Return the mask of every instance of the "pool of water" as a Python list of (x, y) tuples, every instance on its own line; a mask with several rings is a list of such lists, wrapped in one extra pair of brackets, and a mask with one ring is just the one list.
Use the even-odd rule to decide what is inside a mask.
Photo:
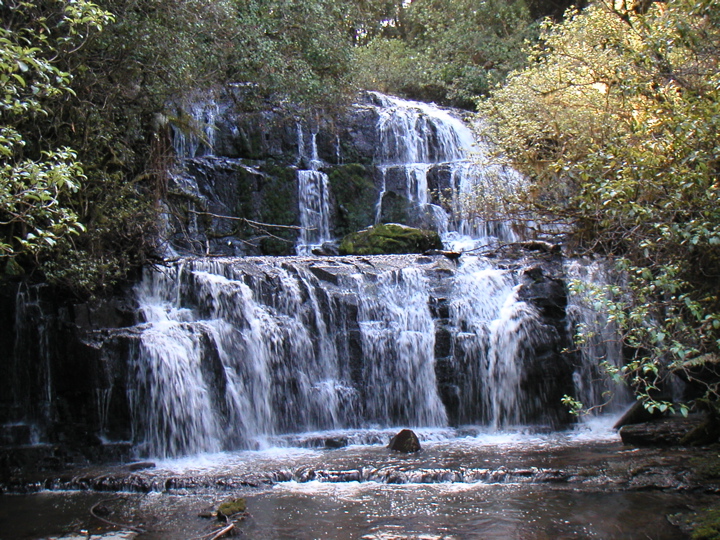
[[(81, 531), (102, 532), (115, 529), (90, 514), (91, 508), (100, 509), (107, 520), (142, 529), (140, 540), (195, 539), (212, 534), (216, 520), (200, 517), (228, 498), (245, 497), (249, 513), (237, 525), (237, 537), (256, 539), (385, 539), (476, 539), (499, 540), (584, 539), (673, 540), (689, 537), (667, 519), (669, 514), (686, 513), (716, 501), (717, 496), (666, 489), (643, 490), (629, 487), (628, 480), (640, 471), (669, 460), (660, 450), (641, 450), (625, 447), (607, 425), (586, 425), (568, 433), (486, 432), (479, 430), (418, 430), (424, 450), (414, 455), (401, 455), (384, 447), (393, 430), (313, 434), (266, 441), (260, 450), (196, 456), (157, 463), (155, 468), (131, 473), (153, 488), (149, 492), (45, 491), (28, 495), (2, 495), (0, 499), (0, 540), (42, 538)], [(351, 442), (347, 447), (332, 450), (300, 447), (308, 441), (339, 437)], [(93, 475), (123, 475), (121, 467), (93, 471)]]

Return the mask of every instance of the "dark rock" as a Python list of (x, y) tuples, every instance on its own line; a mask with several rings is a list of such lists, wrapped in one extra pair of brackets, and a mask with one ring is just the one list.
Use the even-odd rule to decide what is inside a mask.
[(426, 255), (441, 255), (453, 261), (458, 260), (463, 254), (460, 252), (441, 250), (429, 250), (424, 253)]
[(336, 243), (332, 242), (325, 242), (320, 247), (312, 249), (312, 254), (318, 256), (335, 256), (339, 255), (338, 247)]
[(685, 384), (685, 400), (701, 398), (707, 390), (720, 382), (720, 355), (713, 353), (708, 353), (691, 359), (686, 361), (678, 368), (673, 371), (673, 374), (680, 378)]
[(334, 272), (335, 268), (328, 267), (324, 266), (313, 265), (308, 268), (310, 272), (316, 276), (320, 280), (336, 285), (338, 285), (339, 279), (338, 274)]
[(417, 436), (411, 429), (403, 429), (391, 439), (388, 448), (395, 451), (406, 453), (414, 453), (421, 450), (421, 446)]
[(111, 511), (108, 507), (103, 505), (101, 505), (93, 507), (93, 513), (101, 517), (106, 517), (110, 515)]
[(373, 225), (375, 221), (375, 207), (379, 193), (375, 184), (374, 173), (374, 168), (356, 163), (350, 163), (330, 168), (328, 172), (332, 204), (330, 217), (333, 224), (333, 232), (337, 238), (341, 238), (348, 234)]
[(144, 461), (142, 462), (138, 462), (132, 463), (127, 465), (127, 469), (130, 471), (136, 471), (149, 469), (156, 468), (156, 463), (148, 461)]
[(707, 414), (702, 422), (690, 431), (681, 439), (680, 443), (684, 445), (690, 445), (699, 446), (717, 443), (720, 439), (720, 418), (715, 414)]
[(0, 445), (5, 446), (19, 446), (30, 445), (32, 442), (32, 426), (25, 424), (9, 424), (7, 425), (0, 425)]
[(635, 446), (676, 446), (681, 444), (682, 439), (702, 422), (702, 418), (694, 417), (683, 418), (681, 417), (671, 417), (651, 422), (647, 422), (623, 426), (619, 431), (623, 443)]
[(325, 439), (324, 443), (324, 447), (328, 449), (335, 449), (347, 447), (349, 443), (347, 437), (338, 436), (340, 437), (330, 437)]
[(518, 298), (531, 303), (539, 309), (542, 315), (551, 319), (564, 319), (567, 305), (567, 294), (564, 282), (551, 274), (552, 270), (540, 264), (536, 264), (525, 269), (521, 273), (521, 286), (518, 292)]
[(546, 253), (561, 253), (561, 246), (558, 244), (553, 244), (548, 242), (537, 240), (531, 240), (533, 241), (519, 242), (515, 244), (522, 249), (530, 251), (538, 251)]

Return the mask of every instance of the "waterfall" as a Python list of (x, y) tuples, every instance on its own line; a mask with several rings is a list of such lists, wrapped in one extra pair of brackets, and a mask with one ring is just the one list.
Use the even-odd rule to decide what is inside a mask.
[(3, 367), (8, 370), (4, 375), (9, 376), (3, 389), (5, 399), (11, 397), (10, 419), (12, 423), (7, 426), (0, 425), (0, 434), (5, 435), (6, 428), (12, 432), (21, 432), (22, 445), (44, 437), (44, 430), (52, 420), (55, 410), (55, 390), (53, 382), (52, 347), (51, 340), (53, 329), (41, 299), (41, 287), (21, 284), (15, 298), (14, 331), (14, 346)]
[[(524, 179), (515, 171), (498, 163), (491, 145), (477, 137), (458, 113), (426, 103), (404, 100), (369, 91), (348, 113), (347, 118), (334, 118), (335, 134), (319, 127), (332, 124), (318, 117), (299, 119), (268, 112), (256, 116), (237, 110), (237, 102), (222, 93), (183, 105), (174, 117), (169, 118), (174, 150), (182, 165), (172, 172), (172, 195), (167, 202), (175, 207), (166, 216), (168, 235), (178, 252), (230, 255), (285, 252), (274, 247), (228, 220), (237, 218), (298, 229), (294, 239), (286, 229), (281, 236), (292, 243), (298, 256), (328, 250), (338, 231), (348, 232), (382, 222), (395, 222), (439, 232), (448, 250), (465, 251), (489, 244), (517, 241), (519, 225), (509, 222), (504, 216), (505, 200), (523, 189)], [(376, 197), (373, 216), (363, 207), (371, 197)], [(344, 192), (331, 194), (330, 176)], [(357, 201), (347, 194), (358, 188), (363, 196)], [(348, 172), (359, 166), (363, 172)], [(291, 170), (295, 183), (289, 183)]]
[[(521, 278), (516, 270), (494, 268), (487, 260), (470, 257), (457, 268), (444, 257), (390, 256), (321, 261), (309, 258), (187, 259), (163, 271), (149, 271), (136, 291), (144, 322), (137, 326), (128, 396), (132, 406), (134, 438), (142, 454), (170, 456), (262, 445), (269, 436), (310, 431), (401, 426), (445, 426), (449, 423), (483, 425), (493, 430), (527, 423), (554, 424), (562, 413), (557, 391), (569, 392), (557, 371), (539, 351), (560, 347), (558, 340), (534, 306), (520, 298)], [(446, 347), (450, 357), (438, 361), (439, 350)], [(455, 388), (453, 406), (445, 389)]]
[(299, 211), (301, 231), (295, 251), (300, 255), (311, 255), (312, 249), (320, 246), (324, 243), (332, 240), (329, 223), (330, 207), (330, 192), (328, 175), (318, 169), (323, 165), (318, 156), (317, 143), (317, 130), (312, 131), (310, 135), (310, 154), (306, 152), (302, 126), (298, 123), (297, 130), (299, 159), (301, 163), (307, 162), (308, 169), (297, 171)]
[(542, 411), (549, 404), (541, 402), (547, 388), (555, 383), (539, 378), (531, 382), (533, 372), (542, 369), (537, 359), (537, 351), (552, 346), (557, 337), (541, 320), (535, 307), (518, 299), (519, 284), (513, 272), (496, 268), (483, 259), (469, 257), (454, 277), (452, 301), (450, 305), (450, 327), (456, 347), (454, 361), (457, 371), (465, 375), (460, 388), (460, 422), (475, 423), (479, 420), (495, 428), (522, 424), (529, 419), (543, 417)]
[(617, 283), (618, 277), (614, 275), (608, 262), (599, 259), (590, 261), (584, 260), (571, 260), (566, 263), (566, 272), (569, 281), (578, 281), (577, 292), (569, 295), (568, 322), (572, 334), (582, 330), (584, 342), (578, 346), (579, 362), (574, 374), (575, 388), (575, 397), (587, 407), (598, 407), (611, 400), (604, 410), (615, 411), (622, 409), (631, 399), (629, 388), (620, 386), (613, 382), (607, 372), (600, 365), (605, 362), (612, 368), (620, 368), (624, 361), (622, 346), (615, 323), (609, 320), (605, 311), (593, 298), (596, 294), (604, 295), (603, 289)]
[[(376, 157), (382, 180), (376, 211), (376, 223), (382, 220), (383, 199), (386, 194), (388, 171), (404, 180), (403, 193), (419, 212), (427, 215), (431, 226), (441, 233), (445, 244), (452, 249), (468, 249), (489, 243), (495, 239), (509, 242), (519, 240), (513, 226), (502, 215), (502, 206), (505, 199), (525, 185), (521, 174), (494, 161), (492, 148), (486, 142), (477, 140), (468, 125), (445, 110), (426, 103), (409, 101), (373, 93), (378, 109), (379, 146)], [(436, 187), (431, 188), (428, 176), (432, 174), (448, 177)], [(476, 217), (483, 214), (491, 219)]]
[(267, 435), (294, 430), (330, 429), (355, 424), (356, 392), (346, 381), (347, 373), (337, 349), (338, 332), (342, 326), (328, 308), (327, 299), (318, 296), (317, 279), (302, 268), (270, 266), (262, 276), (236, 268), (233, 262), (198, 260), (174, 267), (169, 274), (150, 272), (138, 289), (138, 300), (147, 322), (140, 327), (140, 344), (133, 362), (135, 373), (131, 395), (137, 427), (135, 436), (147, 453), (164, 456), (251, 446)]
[(426, 277), (417, 268), (405, 268), (398, 271), (386, 272), (380, 275), (376, 283), (363, 283), (361, 276), (357, 276), (359, 283), (360, 314), (359, 319), (363, 350), (363, 379), (366, 383), (366, 413), (371, 422), (382, 424), (390, 417), (403, 424), (414, 426), (439, 426), (447, 424), (447, 416), (438, 394), (434, 366), (434, 346), (435, 342), (434, 323), (428, 305), (428, 287)]
[(221, 112), (219, 104), (213, 100), (192, 102), (186, 109), (182, 109), (177, 118), (170, 121), (173, 135), (173, 148), (176, 156), (181, 159), (185, 159), (208, 155), (213, 155), (214, 151), (217, 125), (217, 120)]

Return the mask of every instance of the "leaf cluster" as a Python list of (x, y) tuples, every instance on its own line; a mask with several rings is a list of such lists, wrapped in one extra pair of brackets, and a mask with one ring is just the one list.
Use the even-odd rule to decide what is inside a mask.
[(61, 241), (84, 232), (84, 227), (69, 202), (86, 178), (75, 151), (50, 141), (28, 137), (28, 126), (49, 116), (53, 103), (63, 96), (73, 94), (70, 84), (71, 75), (56, 65), (57, 56), (83, 44), (89, 28), (101, 28), (111, 17), (88, 1), (80, 0), (75, 2), (54, 2), (10, 1), (0, 5), (4, 23), (0, 28), (0, 147), (0, 262), (6, 274), (20, 273), (27, 261), (37, 264), (51, 255)]

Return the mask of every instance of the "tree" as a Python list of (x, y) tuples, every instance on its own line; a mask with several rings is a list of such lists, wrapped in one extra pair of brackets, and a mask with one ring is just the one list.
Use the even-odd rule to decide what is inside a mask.
[[(394, 32), (382, 32), (356, 51), (358, 81), (361, 86), (392, 93), (398, 93), (418, 99), (432, 100), (473, 109), (477, 96), (486, 94), (511, 71), (520, 67), (526, 59), (521, 49), (525, 40), (535, 36), (535, 27), (523, 0), (509, 2), (498, 0), (483, 1), (469, 0), (450, 2), (431, 0), (415, 0), (397, 7), (402, 16), (391, 20)], [(401, 29), (396, 29), (397, 19), (402, 21)]]
[[(575, 12), (563, 23), (546, 23), (538, 46), (533, 49), (528, 68), (510, 75), (507, 84), (480, 107), (497, 126), (492, 136), (501, 142), (507, 155), (532, 181), (532, 190), (516, 201), (521, 217), (566, 224), (575, 247), (612, 256), (627, 279), (627, 285), (596, 292), (621, 330), (624, 346), (633, 353), (627, 364), (613, 375), (628, 381), (648, 408), (665, 410), (673, 406), (659, 392), (663, 378), (673, 371), (695, 380), (700, 369), (716, 370), (720, 355), (720, 192), (718, 155), (720, 124), (720, 83), (716, 62), (720, 48), (720, 7), (711, 0), (670, 0), (666, 4), (597, 2), (581, 13)], [(717, 377), (705, 378), (706, 399), (718, 400)]]
[(0, 110), (2, 114), (0, 122), (0, 261), (6, 273), (19, 273), (28, 260), (38, 262), (53, 253), (59, 241), (84, 231), (77, 215), (68, 204), (68, 200), (79, 188), (85, 177), (76, 153), (67, 147), (54, 147), (43, 140), (31, 137), (24, 131), (29, 122), (48, 114), (48, 105), (70, 92), (71, 75), (57, 67), (56, 60), (60, 55), (69, 54), (85, 40), (89, 31), (97, 31), (110, 20), (110, 15), (86, 0), (49, 2), (11, 0), (0, 6), (4, 21), (0, 29)]

